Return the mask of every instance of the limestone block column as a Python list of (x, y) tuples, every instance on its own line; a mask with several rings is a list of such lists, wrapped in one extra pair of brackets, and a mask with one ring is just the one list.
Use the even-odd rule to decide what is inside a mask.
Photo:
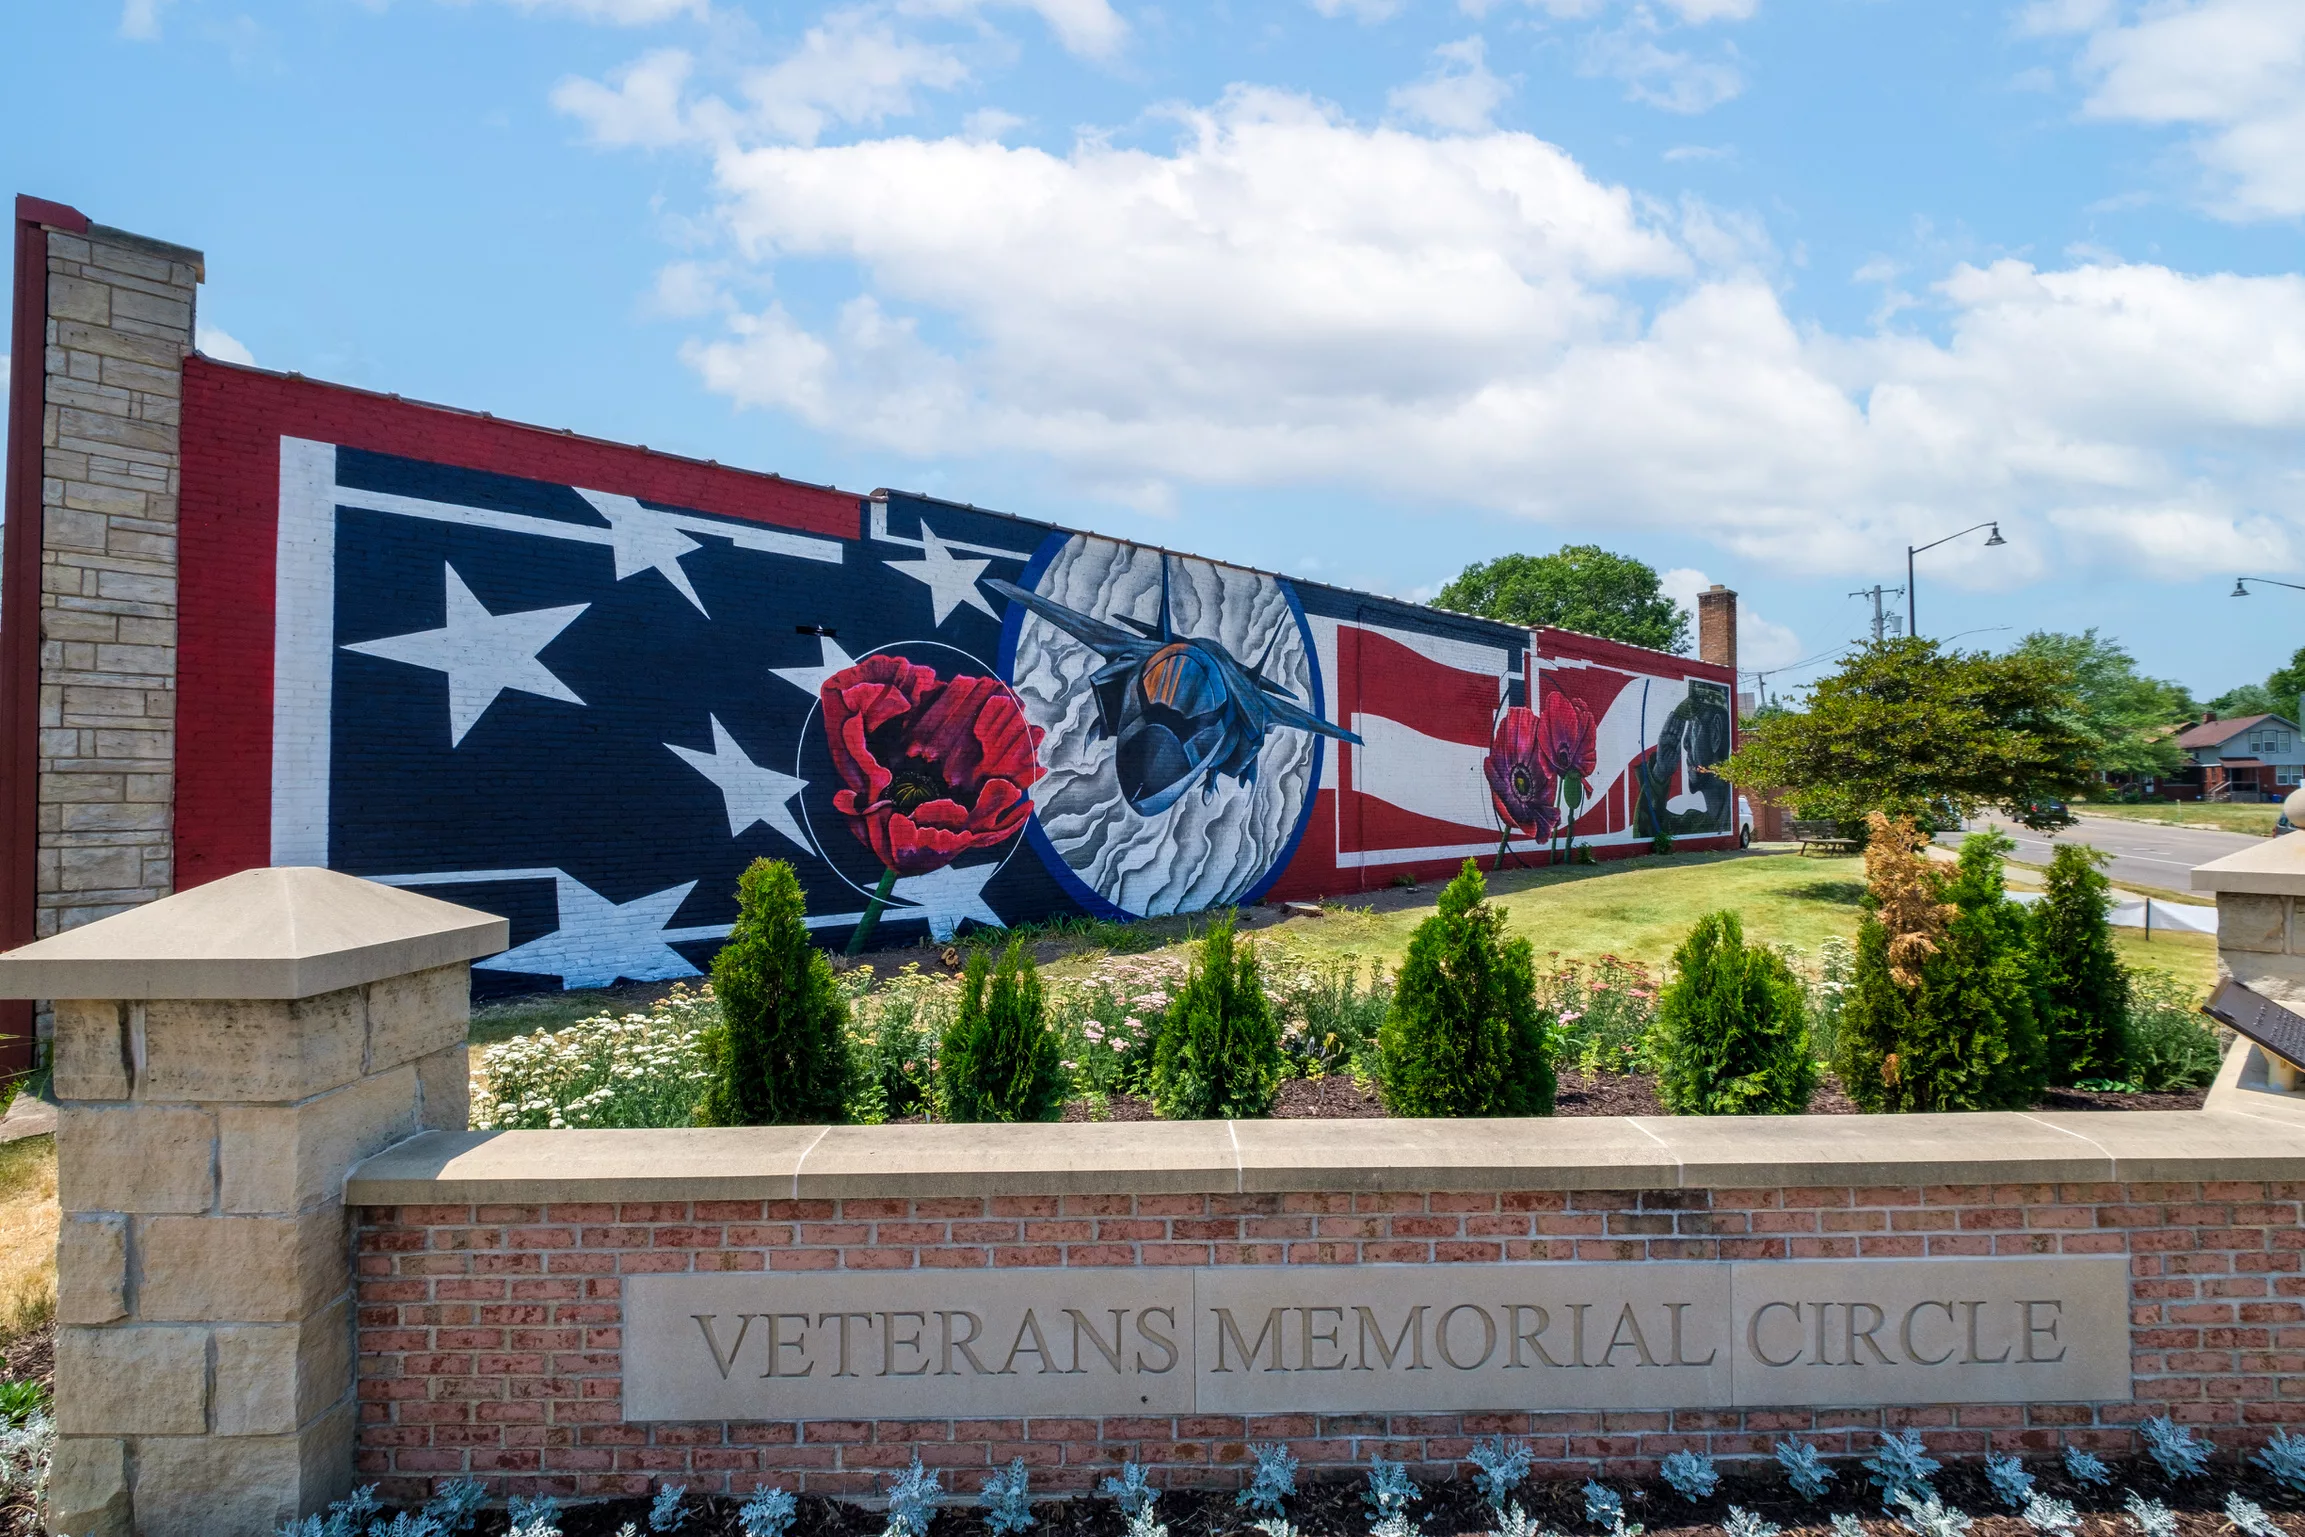
[(357, 1161), (419, 1131), (466, 1126), (469, 961), (505, 948), (504, 919), (318, 868), (250, 870), (0, 955), (0, 996), (54, 998), (60, 1203), (56, 1400), (60, 1436), (51, 1484), (50, 1531), (81, 1537), (267, 1532), (344, 1494), (353, 1476), (353, 1271), (343, 1181)]
[(2305, 833), (2293, 833), (2198, 867), (2192, 873), (2192, 889), (2215, 892), (2218, 910), (2218, 954), (2221, 973), (2294, 1009), (2305, 1009)]

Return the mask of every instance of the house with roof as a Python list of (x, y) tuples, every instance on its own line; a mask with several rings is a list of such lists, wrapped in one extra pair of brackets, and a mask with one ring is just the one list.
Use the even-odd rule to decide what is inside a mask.
[(2305, 736), (2295, 721), (2276, 714), (2256, 714), (2220, 720), (2207, 711), (2202, 720), (2175, 738), (2188, 761), (2179, 776), (2163, 784), (2161, 793), (2173, 798), (2252, 801), (2281, 799), (2305, 779)]

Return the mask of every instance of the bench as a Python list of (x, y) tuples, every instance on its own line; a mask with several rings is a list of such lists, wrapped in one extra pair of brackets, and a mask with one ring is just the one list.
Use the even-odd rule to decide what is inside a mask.
[(1793, 820), (1789, 826), (1790, 837), (1800, 844), (1800, 852), (1805, 855), (1815, 849), (1831, 854), (1847, 854), (1856, 852), (1856, 841), (1842, 833), (1837, 823), (1830, 821), (1813, 821)]

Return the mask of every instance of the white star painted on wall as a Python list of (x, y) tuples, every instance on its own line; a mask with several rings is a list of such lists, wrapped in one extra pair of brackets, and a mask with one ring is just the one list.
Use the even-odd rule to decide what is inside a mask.
[(710, 616), (679, 562), (681, 557), (704, 547), (674, 524), (668, 516), (643, 506), (635, 498), (579, 489), (577, 493), (609, 521), (616, 578), (620, 581), (642, 570), (655, 569), (702, 614)]
[(714, 743), (711, 753), (666, 742), (665, 747), (711, 781), (722, 794), (731, 838), (739, 836), (756, 822), (763, 822), (789, 840), (813, 853), (790, 804), (807, 787), (805, 779), (754, 763), (715, 716), (709, 718)]
[(666, 925), (697, 883), (693, 881), (620, 904), (611, 902), (573, 878), (562, 875), (556, 880), (559, 927), (554, 931), (497, 956), (475, 963), (479, 968), (559, 976), (565, 988), (607, 987), (621, 977), (637, 980), (667, 980), (699, 975), (698, 969), (667, 943)]
[(915, 561), (888, 561), (884, 564), (929, 586), (935, 623), (941, 625), (960, 604), (967, 603), (996, 619), (1001, 618), (975, 585), (992, 563), (987, 559), (964, 560), (954, 557), (949, 546), (923, 520), (921, 528), (923, 559)]
[(819, 637), (821, 645), (820, 665), (816, 667), (801, 667), (770, 670), (775, 674), (815, 699), (827, 678), (853, 665), (853, 660), (832, 637)]
[(538, 654), (591, 605), (583, 604), (494, 615), (475, 597), (452, 565), (445, 565), (444, 627), (346, 645), (345, 649), (447, 674), (452, 745), (458, 745), (504, 690), (516, 690), (579, 705), (586, 703), (539, 660)]
[(983, 887), (1002, 868), (998, 860), (966, 867), (950, 866), (927, 874), (898, 880), (890, 893), (896, 900), (918, 905), (884, 910), (881, 922), (926, 918), (934, 942), (950, 941), (962, 920), (973, 919), (995, 928), (1006, 928), (1005, 922), (983, 898)]

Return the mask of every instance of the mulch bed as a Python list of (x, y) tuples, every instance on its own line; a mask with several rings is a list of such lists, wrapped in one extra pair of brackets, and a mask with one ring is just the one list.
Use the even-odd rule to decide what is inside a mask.
[[(1789, 1537), (1826, 1533), (1834, 1510), (1859, 1516), (1871, 1537), (1912, 1537), (1863, 1497), (1863, 1473), (1852, 1463), (1841, 1463), (1835, 1494), (1820, 1506), (1798, 1501), (1772, 1469), (1753, 1476), (1726, 1474), (1713, 1498), (1691, 1504), (1662, 1486), (1629, 1489), (1617, 1479), (1629, 1522), (1644, 1525), (1651, 1537), (1718, 1533), (1732, 1503), (1783, 1527)], [(2212, 1476), (2170, 1487), (2149, 1464), (2115, 1465), (2111, 1490), (2082, 1490), (2070, 1484), (2053, 1462), (2034, 1465), (2038, 1491), (2074, 1503), (2082, 1514), (2084, 1537), (2137, 1537), (2134, 1523), (2121, 1514), (2121, 1499), (2129, 1488), (2161, 1500), (2176, 1512), (2182, 1537), (2232, 1537), (2220, 1509), (2225, 1492), (2236, 1488), (2261, 1505), (2286, 1532), (2305, 1534), (2298, 1503), (2253, 1468), (2237, 1469), (2223, 1459)], [(1363, 1477), (1309, 1479), (1300, 1475), (1299, 1494), (1289, 1502), (1288, 1517), (1307, 1537), (1364, 1537), (1370, 1524), (1362, 1502)], [(1174, 1537), (1257, 1537), (1231, 1493), (1181, 1490), (1162, 1493), (1155, 1512)], [(2029, 1528), (1994, 1500), (1978, 1465), (1966, 1462), (1945, 1468), (1935, 1479), (1941, 1498), (1974, 1518), (1971, 1537), (2035, 1537)], [(1411, 1509), (1429, 1537), (1464, 1537), (1494, 1530), (1488, 1509), (1467, 1479), (1423, 1486), (1424, 1498)], [(1109, 1500), (1067, 1499), (1036, 1502), (1032, 1537), (1125, 1537), (1126, 1523)], [(880, 1537), (886, 1513), (863, 1504), (803, 1496), (789, 1537)], [(1527, 1483), (1515, 1496), (1525, 1511), (1552, 1531), (1591, 1537), (1579, 1481), (1560, 1479)], [(626, 1521), (646, 1532), (647, 1500), (622, 1499), (567, 1507), (560, 1522), (565, 1537), (612, 1537)], [(990, 1537), (973, 1498), (980, 1474), (945, 1476), (949, 1502), (930, 1527), (931, 1537)], [(695, 1500), (683, 1532), (696, 1537), (740, 1537), (734, 1499)], [(502, 1513), (489, 1513), (475, 1527), (479, 1537), (495, 1537), (506, 1530)]]
[(5, 1362), (4, 1376), (8, 1379), (37, 1381), (44, 1387), (53, 1389), (54, 1367), (55, 1326), (51, 1321), (0, 1346), (0, 1360)]
[[(1653, 1075), (1560, 1073), (1554, 1114), (1561, 1117), (1624, 1116), (1660, 1116), (1667, 1113), (1658, 1097)], [(1283, 1083), (1269, 1118), (1378, 1118), (1387, 1114), (1375, 1088), (1361, 1089), (1349, 1076), (1333, 1075), (1318, 1079), (1290, 1079)], [(2144, 1111), (2199, 1110), (2205, 1102), (2206, 1089), (2154, 1094), (2132, 1094), (2054, 1088), (2034, 1108), (2063, 1111)], [(1063, 1118), (1066, 1122), (1155, 1120), (1151, 1103), (1134, 1096), (1115, 1095), (1101, 1107), (1087, 1100), (1069, 1103)], [(1829, 1074), (1811, 1099), (1807, 1115), (1854, 1115), (1862, 1112)]]

